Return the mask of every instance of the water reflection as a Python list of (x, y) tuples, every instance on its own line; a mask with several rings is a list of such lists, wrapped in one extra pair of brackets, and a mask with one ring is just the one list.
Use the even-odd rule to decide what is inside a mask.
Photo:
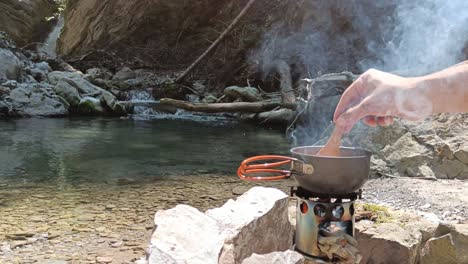
[(239, 162), (249, 156), (259, 154), (286, 154), (289, 148), (289, 144), (280, 132), (250, 126), (226, 123), (222, 125), (169, 120), (137, 121), (113, 119), (23, 119), (0, 122), (0, 181), (19, 181), (28, 182), (51, 181), (61, 184), (79, 182), (96, 182), (111, 181), (121, 178), (128, 178), (134, 180), (142, 180), (157, 177), (162, 178), (166, 175), (180, 175), (197, 173), (214, 173), (233, 174)]

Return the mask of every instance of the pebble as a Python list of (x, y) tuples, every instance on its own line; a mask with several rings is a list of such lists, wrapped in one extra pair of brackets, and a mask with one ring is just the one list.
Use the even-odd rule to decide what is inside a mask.
[(112, 257), (105, 256), (103, 257), (97, 257), (96, 260), (98, 263), (110, 263), (114, 260), (113, 259)]

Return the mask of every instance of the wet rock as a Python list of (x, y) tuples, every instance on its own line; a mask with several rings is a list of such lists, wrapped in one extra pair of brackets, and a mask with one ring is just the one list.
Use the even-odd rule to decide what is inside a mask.
[(101, 98), (101, 102), (106, 105), (112, 110), (114, 114), (121, 115), (127, 114), (126, 113), (126, 107), (119, 101), (117, 99), (111, 92), (106, 91), (102, 91), (100, 98)]
[(188, 94), (190, 95), (186, 95), (186, 100), (190, 102), (196, 103), (200, 102), (200, 96), (199, 96), (195, 94)]
[(274, 252), (267, 254), (262, 255), (254, 254), (243, 261), (242, 264), (300, 264), (304, 263), (305, 259), (304, 256), (299, 253), (295, 251), (289, 250), (288, 250), (284, 252)]
[(227, 239), (226, 240), (219, 258), (219, 263), (238, 263), (255, 253), (260, 254), (264, 254), (276, 251), (284, 251), (289, 249), (292, 244), (292, 228), (288, 219), (288, 196), (281, 191), (272, 188), (254, 187), (235, 200), (230, 200), (221, 207), (213, 209), (207, 211), (206, 214), (217, 220)]
[(226, 95), (235, 98), (240, 98), (243, 100), (251, 102), (261, 101), (262, 97), (260, 93), (256, 88), (252, 87), (245, 87), (232, 86), (225, 88), (224, 93)]
[(48, 73), (52, 70), (48, 64), (48, 63), (44, 61), (45, 62), (35, 63), (32, 67), (28, 67), (25, 69), (26, 73), (30, 74), (36, 81), (40, 82), (46, 80), (47, 78)]
[[(12, 89), (16, 88), (18, 86), (18, 82), (14, 80), (9, 80), (1, 84), (4, 88), (14, 88)], [(0, 94), (2, 93), (0, 90)], [(9, 89), (8, 90), (9, 93)]]
[(398, 264), (412, 264), (416, 263), (416, 259), (418, 254), (419, 246), (422, 240), (422, 236), (419, 230), (405, 228), (396, 223), (384, 223), (377, 225), (365, 225), (366, 223), (362, 221), (356, 224), (356, 239), (358, 243), (358, 248), (363, 257), (361, 263), (375, 263)]
[(78, 106), (79, 112), (85, 114), (100, 114), (104, 113), (104, 109), (101, 104), (100, 100), (95, 98), (86, 96), (81, 99)]
[(460, 262), (457, 262), (455, 250), (451, 235), (449, 234), (436, 238), (432, 238), (427, 241), (424, 247), (421, 251), (420, 260), (420, 264), (438, 264), (442, 263), (447, 264), (456, 264)]
[(71, 106), (78, 106), (80, 102), (81, 98), (80, 93), (79, 95), (78, 90), (67, 82), (63, 81), (59, 81), (54, 87), (54, 91), (60, 96), (64, 98)]
[(19, 80), (21, 76), (21, 72), (22, 64), (21, 62), (15, 54), (9, 50), (5, 49), (0, 49), (0, 79), (3, 78), (14, 80)]
[(203, 104), (204, 103), (216, 103), (218, 99), (218, 97), (217, 99), (214, 95), (210, 94), (206, 96), (202, 99)]
[(14, 113), (21, 116), (63, 116), (68, 114), (69, 104), (64, 99), (53, 92), (53, 87), (43, 83), (39, 84), (23, 84), (19, 87), (11, 91), (7, 99), (11, 106)]
[(124, 67), (115, 74), (112, 79), (114, 81), (125, 81), (127, 80), (136, 78), (136, 75), (134, 71), (127, 67)]
[(65, 82), (76, 88), (81, 95), (96, 95), (101, 94), (104, 90), (101, 88), (92, 84), (85, 79), (84, 79), (82, 74), (78, 72), (66, 72), (54, 71), (48, 74), (48, 79), (51, 84), (56, 85), (61, 81)]

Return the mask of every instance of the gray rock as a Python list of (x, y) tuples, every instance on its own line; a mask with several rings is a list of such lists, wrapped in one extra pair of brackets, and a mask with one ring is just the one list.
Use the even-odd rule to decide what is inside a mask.
[(136, 75), (134, 71), (127, 67), (124, 67), (115, 74), (112, 79), (114, 81), (125, 81), (127, 80), (136, 78)]
[(454, 154), (457, 159), (467, 165), (468, 165), (468, 137), (465, 142), (459, 148)]
[(28, 67), (27, 70), (28, 73), (33, 76), (35, 80), (39, 81), (43, 81), (47, 79), (47, 77), (48, 73), (52, 70), (47, 62), (41, 62), (39, 63), (35, 63), (32, 67)]
[(88, 80), (93, 80), (97, 79), (108, 80), (112, 79), (112, 72), (106, 68), (91, 68), (87, 70), (85, 75), (83, 76)]
[(2, 86), (10, 88), (16, 88), (18, 86), (18, 82), (14, 80), (9, 80), (1, 84)]
[[(279, 190), (271, 188), (254, 187), (236, 200), (230, 200), (223, 206), (203, 213), (192, 207), (185, 205), (179, 205), (172, 209), (157, 212), (155, 216), (156, 230), (152, 236), (150, 250), (150, 259), (160, 260), (173, 259), (178, 263), (214, 263), (241, 263), (245, 258), (250, 257), (253, 253), (265, 254), (277, 251), (287, 251), (292, 245), (292, 230), (288, 220), (288, 196)], [(149, 263), (167, 263), (158, 261)]]
[(199, 96), (195, 94), (188, 94), (190, 95), (186, 95), (186, 100), (190, 102), (196, 103), (200, 102), (200, 96)]
[(158, 249), (159, 248), (153, 247), (155, 248), (150, 248), (149, 250), (151, 253), (148, 260), (148, 264), (177, 264), (177, 261), (169, 255)]
[(0, 78), (4, 78), (14, 80), (19, 80), (21, 76), (21, 72), (22, 64), (21, 62), (15, 54), (9, 50), (5, 49), (0, 49)]
[(450, 234), (455, 248), (456, 256), (458, 263), (464, 263), (462, 264), (468, 263), (468, 224), (459, 224), (449, 225), (442, 223), (437, 227), (436, 233), (435, 231), (435, 236), (441, 236), (445, 235)]
[(56, 85), (61, 81), (67, 82), (67, 83), (76, 88), (81, 95), (97, 95), (101, 94), (105, 90), (99, 87), (92, 84), (88, 81), (84, 79), (82, 74), (78, 72), (65, 72), (55, 71), (48, 74), (48, 79), (51, 84)]
[(126, 109), (125, 105), (124, 105), (118, 101), (116, 97), (111, 93), (107, 91), (102, 91), (100, 98), (102, 103), (108, 106), (115, 114), (122, 115), (126, 113), (127, 112)]
[(408, 175), (409, 176), (416, 176), (417, 172), (408, 172), (407, 168), (418, 168), (429, 163), (430, 159), (430, 150), (426, 147), (420, 144), (413, 138), (412, 134), (408, 132), (400, 138), (392, 145), (385, 147), (382, 151), (382, 157), (392, 166), (397, 169), (399, 173)]
[[(221, 235), (222, 231), (221, 228), (214, 219), (194, 208), (186, 205), (179, 205), (172, 209), (156, 212), (155, 219), (156, 230), (151, 239), (151, 246), (152, 250), (149, 259), (158, 260), (171, 258), (175, 259), (178, 263), (200, 263), (213, 264), (218, 263), (218, 257), (223, 245), (225, 237)], [(152, 264), (164, 264), (167, 262), (157, 262), (153, 261)]]
[(200, 94), (204, 94), (206, 91), (206, 86), (202, 83), (204, 82), (197, 80), (199, 81), (195, 81), (192, 85), (193, 89)]
[(446, 159), (448, 158), (443, 158), (442, 162), (435, 168), (438, 169), (441, 174), (445, 174), (448, 179), (452, 179), (456, 178), (462, 174), (467, 166), (467, 165), (456, 159), (452, 160)]
[(224, 93), (224, 94), (236, 98), (241, 98), (246, 101), (253, 102), (262, 100), (262, 97), (260, 93), (256, 88), (252, 87), (245, 87), (232, 86), (225, 88)]
[(205, 213), (217, 221), (226, 238), (219, 260), (219, 264), (240, 263), (244, 259), (250, 256), (254, 253), (261, 254), (265, 254), (277, 251), (287, 251), (292, 245), (293, 232), (288, 217), (288, 196), (282, 192), (274, 188), (254, 187), (235, 200), (230, 200), (221, 207), (209, 210)]
[(422, 240), (422, 236), (419, 230), (411, 228), (406, 228), (396, 223), (385, 223), (368, 226), (361, 222), (356, 223), (356, 239), (358, 243), (358, 248), (363, 257), (361, 263), (374, 263), (397, 264), (412, 264), (416, 263), (419, 247)]
[(67, 82), (63, 81), (59, 81), (54, 87), (54, 91), (60, 96), (64, 98), (71, 106), (76, 106), (80, 103), (81, 97), (76, 88), (71, 85)]
[(243, 261), (242, 264), (300, 264), (304, 263), (305, 259), (304, 256), (299, 253), (295, 251), (289, 250), (288, 250), (284, 252), (274, 252), (267, 254), (262, 255), (254, 254)]
[(52, 86), (45, 84), (22, 84), (21, 86), (11, 91), (7, 99), (12, 108), (13, 112), (21, 116), (63, 116), (68, 114), (69, 104), (64, 99), (53, 92)]
[(210, 94), (206, 96), (202, 99), (203, 104), (204, 103), (216, 103), (218, 99), (214, 96), (214, 95)]
[(80, 113), (87, 114), (100, 114), (104, 113), (104, 109), (101, 104), (101, 100), (91, 97), (82, 97), (80, 101), (78, 107)]
[(420, 258), (420, 264), (438, 264), (442, 263), (447, 264), (457, 264), (456, 254), (454, 244), (451, 236), (452, 235), (448, 234), (437, 238), (432, 238), (427, 241), (425, 245), (421, 251)]

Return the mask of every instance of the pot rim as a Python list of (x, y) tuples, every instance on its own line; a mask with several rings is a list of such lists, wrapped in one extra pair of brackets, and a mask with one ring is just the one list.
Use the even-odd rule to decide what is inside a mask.
[(340, 149), (355, 150), (361, 151), (365, 153), (365, 155), (349, 156), (341, 156), (335, 157), (337, 156), (322, 156), (306, 154), (301, 153), (297, 152), (298, 149), (311, 148), (315, 149), (320, 148), (318, 149), (325, 147), (323, 146), (312, 145), (310, 146), (300, 146), (290, 149), (290, 153), (301, 156), (312, 157), (320, 159), (356, 159), (369, 158), (373, 155), (370, 151), (359, 148), (351, 147), (340, 147)]

